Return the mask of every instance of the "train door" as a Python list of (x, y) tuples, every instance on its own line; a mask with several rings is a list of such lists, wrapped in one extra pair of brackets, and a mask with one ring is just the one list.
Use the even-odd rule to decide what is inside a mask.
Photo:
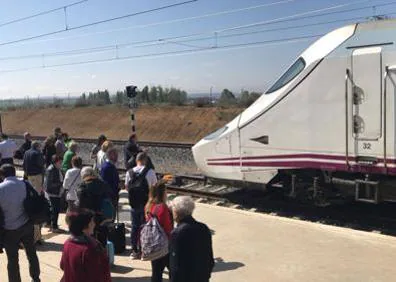
[(382, 100), (382, 53), (381, 47), (370, 47), (366, 48), (355, 49), (352, 53), (352, 96), (350, 102), (352, 99), (352, 127), (354, 143), (355, 157), (376, 157), (382, 150)]

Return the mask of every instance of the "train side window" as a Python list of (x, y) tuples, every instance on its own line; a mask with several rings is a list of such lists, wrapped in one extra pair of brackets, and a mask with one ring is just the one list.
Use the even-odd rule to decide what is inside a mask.
[(266, 93), (266, 94), (270, 94), (278, 90), (287, 84), (292, 80), (300, 73), (305, 69), (306, 64), (304, 59), (300, 57), (278, 80)]
[(210, 134), (203, 139), (207, 140), (212, 140), (218, 137), (228, 129), (228, 127), (226, 126), (224, 127), (223, 127)]

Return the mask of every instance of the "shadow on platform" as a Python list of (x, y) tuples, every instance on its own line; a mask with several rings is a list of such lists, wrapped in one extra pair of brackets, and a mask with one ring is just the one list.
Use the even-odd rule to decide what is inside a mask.
[(221, 272), (234, 270), (245, 266), (243, 263), (239, 262), (226, 262), (220, 257), (216, 258), (215, 259), (215, 265), (213, 271), (214, 272)]
[(38, 252), (48, 252), (52, 251), (57, 252), (62, 252), (63, 248), (63, 244), (56, 243), (52, 242), (45, 241), (43, 244), (44, 245), (37, 246), (36, 248)]
[(132, 269), (134, 268), (120, 265), (113, 265), (115, 266), (111, 267), (111, 273), (120, 274), (126, 274), (132, 271), (134, 270)]
[[(112, 282), (125, 282), (129, 281), (134, 282), (151, 282), (151, 277), (138, 277), (134, 278), (128, 277), (112, 277)], [(169, 280), (164, 278), (163, 281), (164, 282), (169, 282)]]

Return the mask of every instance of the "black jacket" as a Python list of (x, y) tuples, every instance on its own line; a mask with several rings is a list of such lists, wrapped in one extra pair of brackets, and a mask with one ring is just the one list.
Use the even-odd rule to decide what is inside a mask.
[(53, 195), (58, 195), (60, 196), (61, 189), (63, 184), (60, 177), (60, 169), (56, 168), (53, 164), (46, 169), (44, 182), (44, 186), (47, 193)]
[(136, 164), (135, 159), (140, 150), (138, 146), (135, 142), (128, 141), (125, 145), (124, 148), (124, 165), (127, 170), (132, 168), (137, 165)]
[(14, 158), (23, 160), (25, 152), (26, 152), (31, 149), (31, 145), (32, 141), (26, 140), (18, 149), (15, 153), (14, 156)]
[(42, 153), (39, 151), (34, 149), (30, 149), (24, 154), (23, 167), (25, 173), (32, 176), (35, 175), (43, 174), (44, 170), (44, 159)]
[(205, 282), (209, 281), (214, 264), (211, 233), (209, 229), (205, 224), (198, 222), (191, 216), (182, 220), (172, 232), (170, 242), (170, 266), (171, 282)]
[[(134, 142), (129, 141), (125, 144), (124, 149), (124, 165), (126, 170), (130, 170), (136, 166), (136, 158), (138, 153), (142, 152), (142, 151), (139, 146), (139, 145)], [(145, 165), (154, 170), (155, 170), (155, 168), (150, 157), (148, 157), (147, 164)]]
[(82, 182), (77, 190), (78, 204), (79, 208), (89, 209), (97, 213), (101, 211), (101, 207), (103, 200), (107, 198), (110, 199), (111, 193), (111, 188), (105, 183), (101, 180), (97, 178), (92, 178)]
[(55, 155), (56, 155), (56, 149), (55, 145), (48, 145), (50, 146), (45, 145), (43, 149), (43, 153), (45, 158), (46, 167), (50, 166), (50, 165), (52, 162), (52, 156)]
[(28, 140), (26, 140), (20, 147), (19, 149), (24, 156), (24, 153), (31, 149), (31, 147), (32, 141)]

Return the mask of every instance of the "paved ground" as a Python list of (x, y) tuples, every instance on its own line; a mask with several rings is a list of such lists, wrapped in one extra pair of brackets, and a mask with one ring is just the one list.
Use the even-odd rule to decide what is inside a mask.
[[(265, 281), (396, 281), (396, 269), (394, 265), (396, 258), (396, 238), (304, 222), (201, 204), (197, 204), (195, 215), (197, 219), (207, 223), (213, 231), (214, 251), (217, 263), (211, 281), (220, 282)], [(67, 235), (60, 235), (46, 234), (47, 240), (45, 246), (40, 248), (39, 253), (42, 271), (42, 281), (59, 281), (62, 274), (59, 268), (60, 252)], [(117, 266), (112, 270), (113, 281), (150, 281), (150, 263), (138, 261), (131, 261), (127, 255), (115, 257)], [(6, 281), (6, 259), (4, 255), (0, 255), (0, 281)], [(28, 281), (26, 260), (25, 256), (21, 254), (21, 265), (24, 281)], [(122, 218), (128, 218), (125, 205)], [(60, 221), (64, 221), (63, 216)]]

